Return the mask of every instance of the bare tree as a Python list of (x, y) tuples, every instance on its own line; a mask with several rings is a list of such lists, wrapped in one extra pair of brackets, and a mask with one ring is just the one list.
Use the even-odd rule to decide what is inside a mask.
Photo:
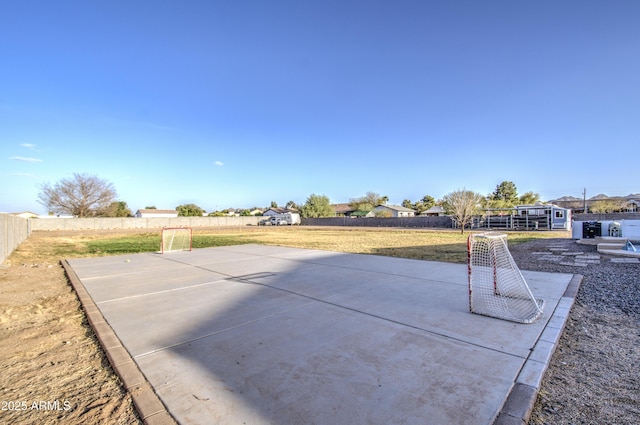
[(47, 183), (40, 186), (41, 191), (38, 195), (39, 201), (49, 212), (60, 214), (69, 214), (78, 217), (90, 217), (102, 214), (116, 198), (117, 194), (112, 184), (93, 175), (74, 173), (71, 178), (61, 180), (54, 185)]
[(479, 210), (479, 206), (483, 198), (483, 196), (477, 193), (463, 189), (449, 193), (443, 197), (443, 204), (446, 210), (457, 222), (461, 227), (461, 233), (464, 233), (464, 228), (472, 223), (473, 216), (478, 214)]

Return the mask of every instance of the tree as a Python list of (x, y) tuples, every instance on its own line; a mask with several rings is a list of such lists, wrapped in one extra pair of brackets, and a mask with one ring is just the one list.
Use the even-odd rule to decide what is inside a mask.
[(278, 208), (278, 205), (276, 201), (271, 201), (270, 207), (273, 208)]
[(68, 214), (77, 217), (93, 217), (105, 211), (117, 196), (116, 191), (112, 183), (101, 179), (94, 175), (74, 173), (71, 178), (62, 179), (54, 185), (47, 183), (42, 184), (38, 195), (39, 203), (43, 205), (49, 211), (59, 214)]
[(423, 198), (415, 203), (412, 209), (416, 210), (419, 214), (420, 213), (427, 210), (435, 205), (436, 203), (435, 199), (431, 196), (426, 194)]
[(289, 210), (299, 210), (300, 208), (295, 202), (291, 200), (292, 201), (287, 202), (285, 208)]
[(194, 204), (184, 204), (176, 207), (176, 211), (178, 212), (178, 216), (202, 216), (205, 212), (203, 209), (198, 206)]
[(533, 205), (540, 201), (540, 194), (529, 191), (522, 195), (519, 199), (520, 203), (524, 205)]
[(388, 196), (382, 196), (374, 192), (367, 192), (365, 195), (358, 198), (354, 198), (350, 199), (350, 206), (353, 210), (360, 211), (370, 211), (374, 208), (379, 205), (385, 205), (388, 201)]
[(423, 212), (436, 205), (436, 201), (433, 197), (429, 195), (425, 195), (422, 199), (417, 201), (414, 203), (407, 199), (404, 200), (401, 205), (406, 208), (412, 209), (419, 213)]
[(491, 196), (491, 201), (498, 201), (496, 206), (503, 207), (513, 207), (519, 200), (516, 186), (513, 182), (509, 181), (504, 181), (498, 185), (495, 190)]
[(330, 201), (328, 197), (324, 195), (311, 194), (307, 199), (305, 203), (301, 209), (301, 216), (309, 218), (328, 217), (334, 216), (335, 212), (333, 208), (330, 204)]
[(464, 233), (464, 228), (472, 223), (473, 216), (479, 214), (479, 207), (482, 200), (483, 196), (477, 193), (463, 189), (460, 189), (443, 196), (443, 205), (448, 214), (452, 216), (458, 223), (461, 227), (461, 233)]
[(107, 208), (107, 209), (100, 214), (106, 217), (129, 217), (133, 215), (126, 202), (122, 201), (117, 201), (111, 203)]
[(616, 212), (624, 209), (626, 203), (612, 200), (598, 200), (594, 202), (588, 207), (592, 213), (607, 213)]

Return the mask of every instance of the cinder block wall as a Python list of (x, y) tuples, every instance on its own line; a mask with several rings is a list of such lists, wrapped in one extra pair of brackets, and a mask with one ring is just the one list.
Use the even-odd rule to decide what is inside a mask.
[(379, 218), (375, 217), (361, 218), (341, 217), (319, 218), (303, 218), (301, 225), (326, 226), (353, 226), (376, 227), (404, 227), (435, 228), (452, 228), (453, 224), (452, 219), (447, 216), (430, 216), (425, 217), (401, 217)]
[(596, 214), (591, 213), (587, 214), (573, 214), (573, 221), (592, 221), (615, 220), (640, 220), (640, 213), (610, 213)]
[(28, 219), (11, 215), (7, 213), (0, 213), (0, 230), (1, 234), (0, 241), (0, 264), (4, 263), (8, 256), (25, 240), (29, 237), (31, 231), (29, 221)]
[(259, 221), (266, 218), (261, 216), (253, 216), (249, 217), (187, 217), (165, 218), (58, 218), (30, 219), (32, 231), (49, 231), (96, 230), (119, 229), (159, 229), (163, 227), (179, 227), (183, 226), (196, 227), (239, 226), (258, 225)]

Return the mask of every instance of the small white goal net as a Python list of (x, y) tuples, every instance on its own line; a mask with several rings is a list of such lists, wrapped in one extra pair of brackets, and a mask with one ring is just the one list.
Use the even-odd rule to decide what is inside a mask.
[(468, 239), (469, 306), (472, 313), (484, 315), (521, 323), (531, 323), (542, 313), (543, 301), (535, 299), (509, 251), (507, 244), (507, 235), (499, 233), (471, 234)]
[(162, 229), (161, 244), (161, 250), (162, 254), (174, 251), (192, 251), (192, 229), (189, 227), (168, 227)]

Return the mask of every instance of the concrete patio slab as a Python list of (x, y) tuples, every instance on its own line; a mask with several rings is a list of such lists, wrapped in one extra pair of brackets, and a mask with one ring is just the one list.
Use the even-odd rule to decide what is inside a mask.
[[(180, 424), (238, 423), (334, 424), (339, 423), (387, 424), (392, 423), (421, 424), (428, 423), (489, 424), (529, 412), (530, 407), (505, 402), (516, 387), (518, 394), (535, 394), (575, 297), (565, 293), (574, 275), (522, 271), (535, 297), (545, 300), (545, 312), (534, 324), (519, 324), (468, 313), (467, 266), (461, 265), (376, 256), (254, 245), (243, 245), (164, 254), (147, 254), (67, 260), (79, 280), (73, 284), (87, 291), (98, 310), (91, 306), (86, 311), (102, 315), (133, 361), (117, 360), (129, 368), (135, 363), (173, 418)], [(156, 412), (155, 403), (147, 422), (156, 417), (166, 421), (166, 412)], [(113, 336), (107, 336), (105, 345), (114, 346)], [(104, 324), (97, 318), (89, 321)]]

